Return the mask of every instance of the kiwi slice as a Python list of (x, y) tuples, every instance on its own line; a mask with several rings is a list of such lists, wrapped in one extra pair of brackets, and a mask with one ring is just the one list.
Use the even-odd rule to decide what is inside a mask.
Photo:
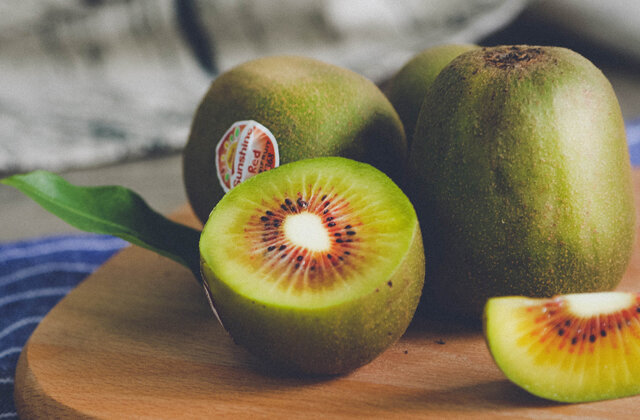
[(640, 294), (621, 292), (600, 292), (562, 295), (551, 298), (502, 297), (490, 299), (486, 305), (484, 315), (486, 341), (493, 357), (498, 366), (511, 381), (533, 394), (548, 399), (563, 402), (582, 402), (611, 399), (633, 395), (640, 393)]
[(223, 324), (234, 340), (255, 354), (284, 368), (312, 374), (337, 374), (347, 372), (371, 361), (404, 333), (417, 307), (424, 280), (424, 257), (421, 236), (415, 211), (406, 196), (386, 175), (369, 165), (344, 158), (329, 157), (297, 161), (257, 175), (245, 181), (226, 194), (213, 210), (204, 228), (200, 243), (202, 270), (214, 306)]

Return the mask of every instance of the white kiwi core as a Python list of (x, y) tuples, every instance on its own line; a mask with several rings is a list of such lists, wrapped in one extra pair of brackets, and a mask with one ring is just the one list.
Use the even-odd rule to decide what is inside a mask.
[(613, 313), (633, 306), (635, 302), (635, 294), (620, 292), (601, 292), (599, 293), (593, 293), (571, 294), (565, 296), (565, 301), (567, 302), (569, 311), (577, 316), (586, 318), (600, 315)]
[(285, 236), (291, 241), (293, 245), (303, 247), (311, 251), (323, 252), (329, 250), (331, 244), (329, 235), (320, 216), (308, 212), (305, 212), (287, 216), (283, 225)]

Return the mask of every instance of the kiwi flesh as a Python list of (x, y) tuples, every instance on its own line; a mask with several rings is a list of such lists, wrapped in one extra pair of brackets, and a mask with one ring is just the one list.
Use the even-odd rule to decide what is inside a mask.
[(603, 400), (624, 397), (640, 393), (640, 294), (623, 292), (591, 293), (562, 295), (551, 298), (503, 297), (493, 298), (488, 301), (484, 313), (484, 321), (486, 342), (497, 365), (511, 381), (533, 394), (547, 399), (564, 402), (581, 402)]
[(278, 145), (279, 163), (284, 164), (307, 158), (327, 156), (340, 156), (371, 164), (398, 182), (405, 166), (408, 152), (404, 130), (396, 111), (378, 87), (368, 79), (352, 71), (314, 59), (296, 56), (275, 56), (256, 59), (239, 65), (223, 73), (215, 79), (198, 107), (193, 120), (188, 141), (183, 153), (183, 177), (188, 199), (195, 213), (203, 223), (208, 219), (209, 212), (225, 193), (216, 173), (216, 146), (234, 123), (241, 121), (256, 121), (271, 131)]
[(431, 47), (424, 50), (414, 56), (392, 77), (386, 90), (387, 96), (403, 122), (408, 143), (410, 146), (416, 123), (426, 92), (433, 82), (440, 71), (452, 60), (460, 54), (480, 47), (470, 44), (445, 44)]
[(408, 191), (422, 225), (427, 263), (428, 290), (425, 286), (423, 309), (434, 314), (447, 314), (480, 320), (483, 307), (489, 297), (511, 295), (546, 297), (562, 294), (612, 290), (619, 283), (630, 259), (635, 233), (635, 214), (629, 157), (621, 111), (612, 87), (601, 71), (579, 54), (565, 48), (518, 45), (490, 47), (469, 51), (452, 60), (437, 76), (425, 99), (431, 105), (421, 109), (410, 153)]
[(392, 344), (404, 333), (417, 307), (424, 280), (424, 255), (416, 213), (407, 197), (386, 175), (369, 165), (344, 158), (329, 157), (297, 161), (256, 175), (230, 190), (215, 207), (204, 227), (200, 243), (201, 267), (215, 309), (222, 323), (234, 340), (259, 357), (287, 370), (309, 374), (341, 374), (368, 363)]

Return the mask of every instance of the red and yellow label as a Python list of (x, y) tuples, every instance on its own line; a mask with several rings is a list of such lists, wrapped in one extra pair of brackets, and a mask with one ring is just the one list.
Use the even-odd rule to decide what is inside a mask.
[(278, 146), (275, 138), (269, 130), (258, 122), (251, 120), (235, 122), (225, 133), (216, 147), (216, 167), (219, 180), (225, 192), (231, 189), (245, 180), (257, 174), (279, 166), (279, 155)]

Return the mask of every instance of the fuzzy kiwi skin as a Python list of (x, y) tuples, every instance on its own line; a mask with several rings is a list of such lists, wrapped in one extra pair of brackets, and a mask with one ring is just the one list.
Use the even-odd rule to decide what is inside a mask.
[(428, 288), (423, 292), (424, 307), (428, 312), (447, 313), (480, 319), (484, 303), (489, 297), (505, 295), (544, 297), (560, 294), (610, 290), (618, 284), (628, 264), (634, 239), (635, 216), (628, 153), (622, 116), (611, 85), (601, 72), (585, 58), (567, 49), (550, 47), (502, 46), (471, 51), (460, 55), (441, 71), (424, 100), (432, 105), (421, 109), (409, 158), (411, 188), (410, 195), (422, 224), (427, 260)]
[(258, 357), (288, 371), (312, 375), (329, 375), (344, 374), (370, 362), (400, 338), (404, 333), (413, 317), (419, 301), (424, 281), (424, 254), (419, 226), (416, 220), (413, 238), (405, 258), (392, 277), (373, 287), (369, 294), (343, 304), (319, 309), (304, 310), (260, 304), (236, 293), (217, 277), (203, 259), (201, 269), (210, 289), (213, 303), (224, 326), (236, 343), (241, 345)]
[(224, 194), (217, 177), (215, 163), (215, 149), (222, 136), (234, 122), (252, 119), (267, 127), (273, 134), (278, 144), (281, 165), (301, 159), (325, 156), (340, 156), (371, 164), (398, 182), (407, 160), (407, 146), (403, 126), (394, 108), (375, 84), (357, 73), (310, 58), (291, 56), (276, 56), (257, 59), (240, 65), (224, 73), (214, 80), (199, 106), (194, 117), (189, 138), (183, 153), (183, 176), (188, 199), (196, 215), (204, 223), (213, 207)]
[[(235, 290), (217, 274), (215, 268), (207, 262), (207, 248), (217, 249), (216, 243), (225, 240), (219, 235), (207, 236), (207, 224), (200, 242), (202, 275), (207, 284), (212, 302), (224, 326), (235, 341), (260, 358), (288, 371), (314, 375), (332, 375), (346, 373), (371, 361), (402, 336), (413, 317), (419, 301), (424, 281), (424, 253), (419, 225), (415, 210), (398, 188), (394, 199), (407, 200), (402, 216), (407, 224), (409, 237), (403, 239), (399, 245), (403, 256), (401, 260), (389, 262), (395, 264), (395, 268), (389, 276), (378, 276), (378, 280), (362, 279), (370, 286), (370, 290), (344, 302), (316, 307), (287, 307), (285, 295), (282, 304), (262, 302)], [(213, 223), (229, 200), (238, 200), (243, 193), (255, 193), (252, 185), (267, 177), (275, 177), (286, 169), (284, 165), (278, 168), (250, 179), (232, 191), (212, 211), (208, 223)], [(331, 171), (348, 160), (339, 158), (314, 159), (317, 167)], [(390, 180), (383, 174), (377, 171), (378, 177), (370, 180)], [(301, 166), (303, 162), (291, 164)]]
[(419, 112), (427, 90), (431, 85), (441, 70), (452, 60), (460, 54), (480, 47), (470, 44), (446, 44), (428, 48), (422, 51), (409, 60), (392, 78), (386, 91), (387, 96), (402, 120), (409, 145), (414, 131)]

